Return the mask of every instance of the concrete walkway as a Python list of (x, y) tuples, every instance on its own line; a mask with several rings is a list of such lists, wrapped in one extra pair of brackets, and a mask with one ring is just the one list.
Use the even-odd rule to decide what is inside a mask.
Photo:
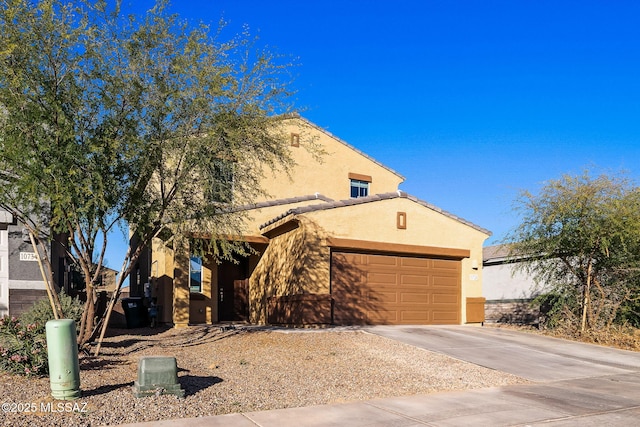
[(370, 332), (473, 363), (528, 378), (536, 383), (458, 392), (450, 392), (340, 404), (255, 412), (189, 419), (168, 420), (149, 423), (131, 424), (127, 426), (236, 426), (240, 427), (347, 426), (528, 426), (623, 426), (640, 425), (640, 353), (625, 351), (500, 329), (463, 326), (437, 326), (421, 327), (378, 326), (365, 329)]

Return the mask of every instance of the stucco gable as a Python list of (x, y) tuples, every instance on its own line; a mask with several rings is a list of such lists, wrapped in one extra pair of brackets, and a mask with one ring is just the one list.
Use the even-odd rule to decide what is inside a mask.
[(296, 114), (292, 119), (300, 121), (306, 125), (324, 134), (365, 158), (399, 177), (403, 182), (405, 179), (405, 177), (393, 169), (387, 166), (350, 144), (323, 128), (303, 117)]
[(393, 192), (372, 195), (367, 197), (327, 202), (320, 204), (315, 204), (291, 209), (265, 223), (260, 226), (261, 231), (265, 229), (271, 225), (284, 219), (289, 216), (305, 214), (306, 213), (331, 209), (335, 209), (352, 206), (378, 202), (384, 200), (389, 200), (399, 198), (404, 198), (425, 207), (442, 215), (490, 236), (492, 233), (488, 230), (438, 207), (400, 190)]
[(296, 116), (283, 119), (275, 129), (284, 138), (291, 138), (289, 152), (292, 163), (286, 170), (278, 167), (264, 169), (264, 176), (259, 185), (268, 195), (265, 199), (279, 199), (296, 197), (301, 194), (310, 194), (319, 193), (337, 201), (350, 197), (352, 184), (354, 180), (368, 183), (368, 194), (374, 194), (395, 191), (404, 179), (400, 174), (304, 118)]

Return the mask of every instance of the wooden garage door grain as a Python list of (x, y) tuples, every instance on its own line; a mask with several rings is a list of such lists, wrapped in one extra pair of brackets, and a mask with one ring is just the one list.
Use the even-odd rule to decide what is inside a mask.
[(331, 276), (332, 294), (334, 301), (333, 322), (340, 325), (361, 324), (459, 324), (461, 319), (461, 275), (461, 261), (390, 255), (333, 252), (331, 262)]

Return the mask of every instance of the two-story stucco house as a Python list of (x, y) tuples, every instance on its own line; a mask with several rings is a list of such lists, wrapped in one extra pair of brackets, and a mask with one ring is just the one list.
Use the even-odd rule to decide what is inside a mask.
[[(481, 321), (477, 315), (467, 315), (467, 302), (482, 298), (482, 245), (490, 232), (398, 189), (404, 179), (401, 175), (305, 119), (295, 117), (283, 121), (291, 141), (290, 150), (296, 165), (290, 172), (290, 179), (284, 172), (276, 171), (266, 177), (263, 186), (272, 197), (246, 208), (251, 219), (245, 223), (243, 238), (258, 252), (235, 263), (217, 263), (194, 256), (180, 263), (158, 238), (142, 258), (131, 280), (131, 294), (142, 296), (145, 282), (160, 307), (159, 321), (179, 326), (241, 320), (261, 324), (458, 324)], [(302, 147), (307, 139), (322, 147), (326, 154), (322, 162)]]

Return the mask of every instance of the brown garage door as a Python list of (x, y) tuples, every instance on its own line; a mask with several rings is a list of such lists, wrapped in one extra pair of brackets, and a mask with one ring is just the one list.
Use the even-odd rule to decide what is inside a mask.
[(457, 260), (436, 259), (419, 257), (341, 252), (332, 252), (331, 276), (332, 294), (334, 301), (333, 320), (335, 324), (343, 325), (358, 324), (459, 324), (461, 320), (461, 263)]

